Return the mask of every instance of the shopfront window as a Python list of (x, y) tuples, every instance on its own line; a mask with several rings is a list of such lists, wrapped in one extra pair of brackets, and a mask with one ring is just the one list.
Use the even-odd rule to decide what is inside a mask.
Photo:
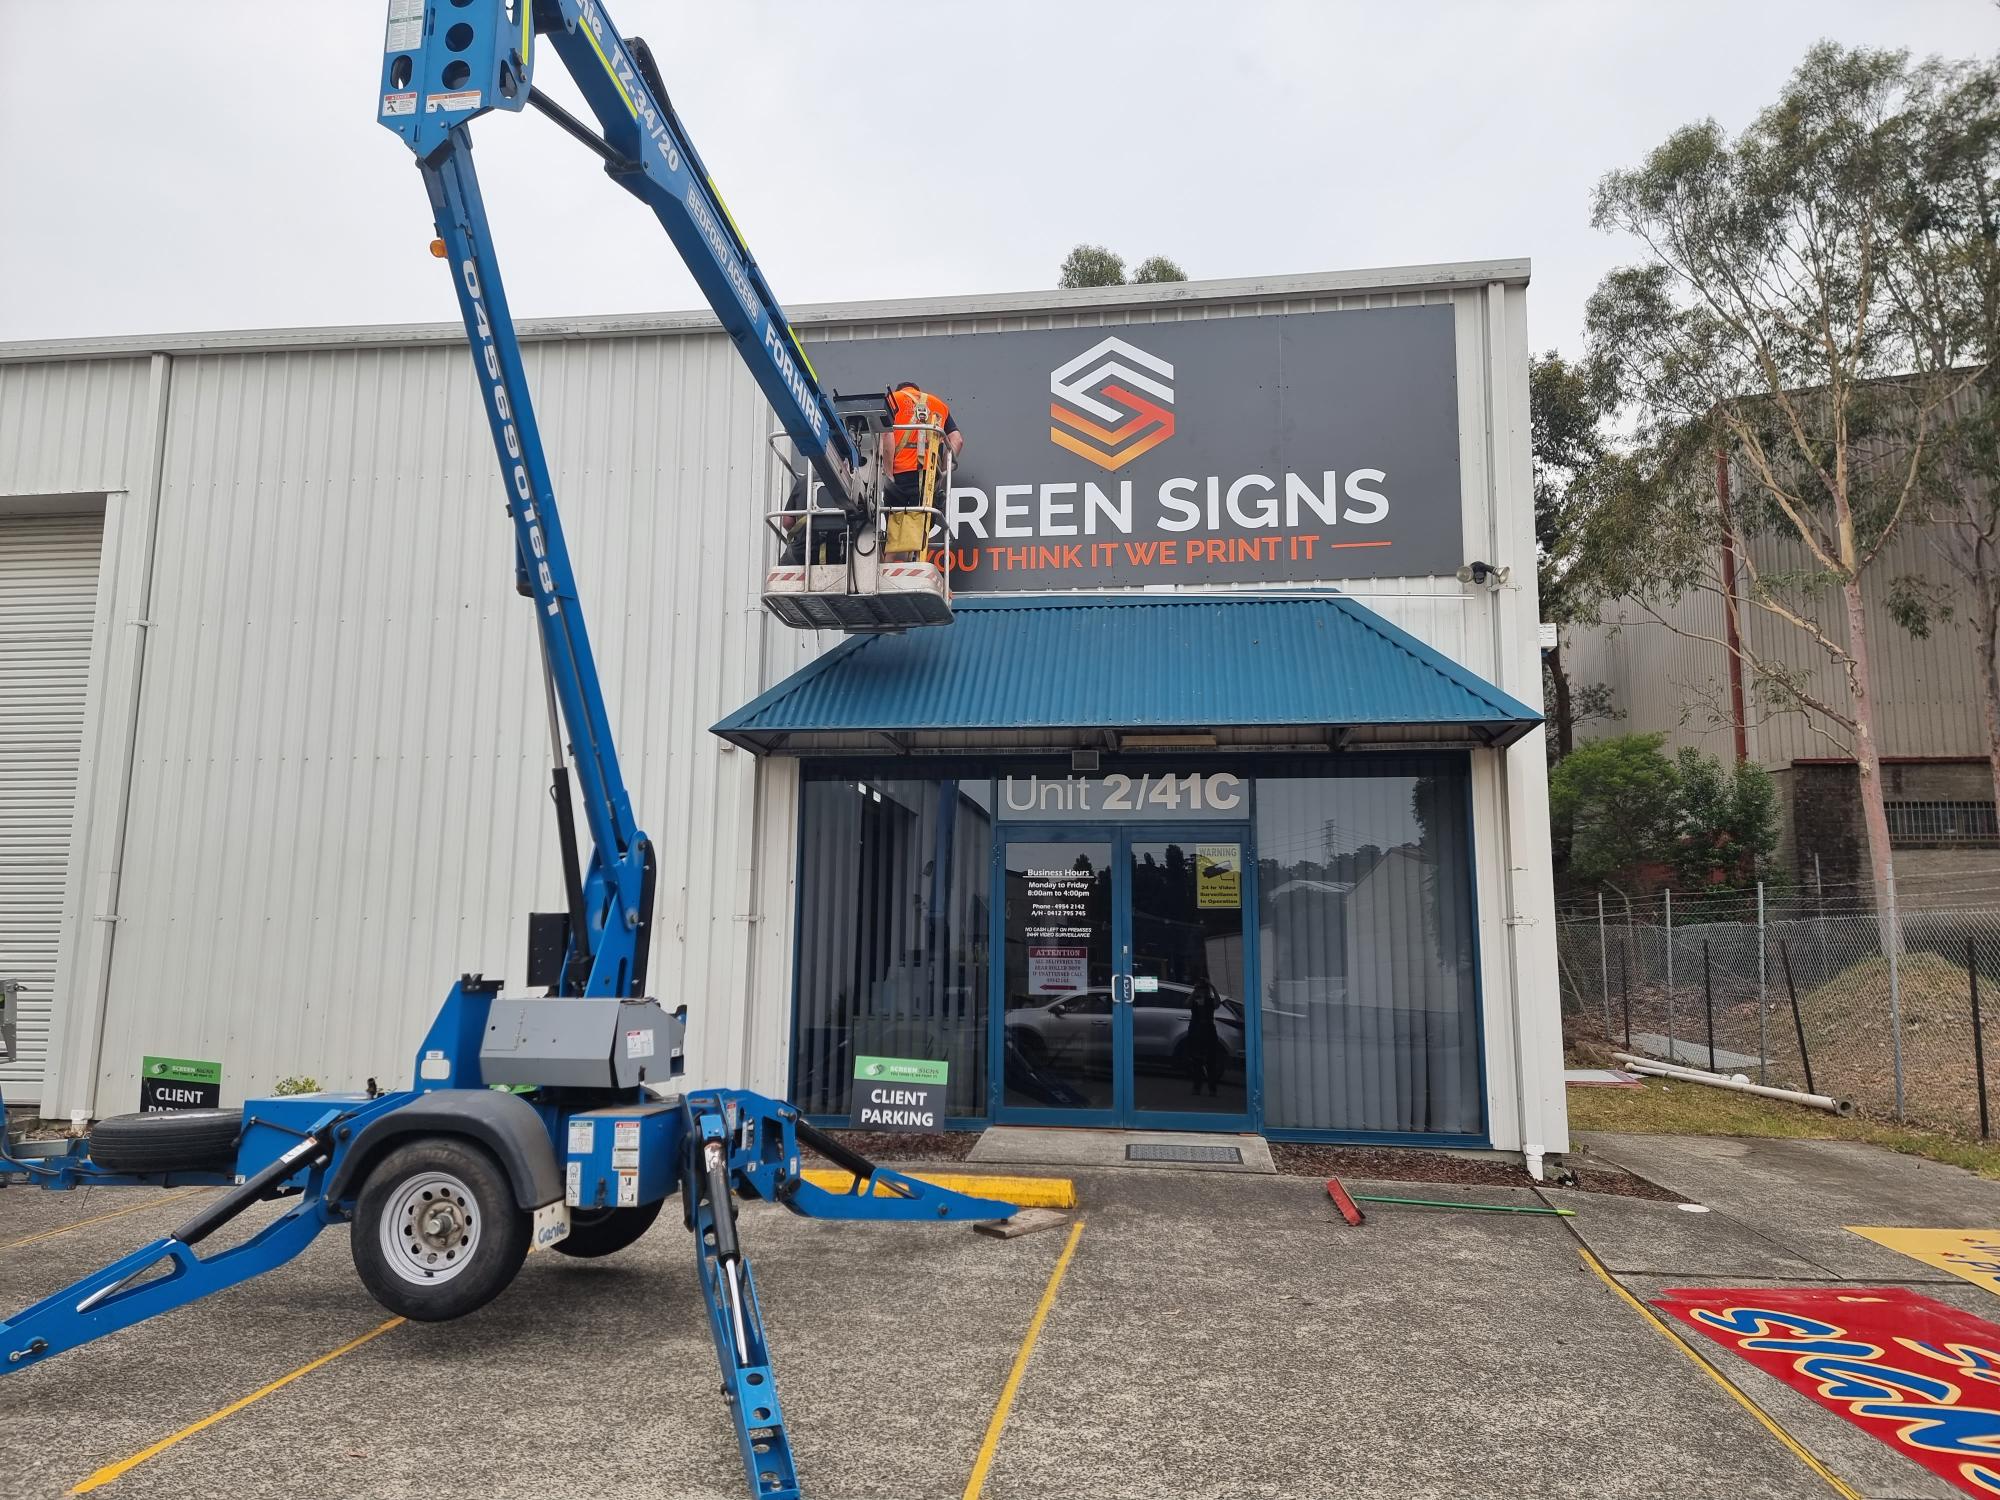
[(855, 1056), (935, 1059), (950, 1062), (946, 1113), (957, 1118), (984, 1114), (991, 834), (989, 780), (857, 778), (806, 781), (803, 788), (794, 1102), (809, 1115), (848, 1114)]
[(1168, 1114), (1184, 1129), (1204, 1116), (1227, 1128), (1477, 1137), (1485, 1135), (1466, 757), (1345, 757), (1270, 766), (1133, 761), (1092, 776), (1003, 763), (949, 762), (950, 776), (889, 777), (814, 766), (803, 781), (793, 1098), (810, 1116), (847, 1116), (857, 1055), (947, 1060), (949, 1116), (1135, 1125)]
[(1362, 776), (1257, 779), (1256, 805), (1265, 1123), (1270, 1128), (1481, 1135), (1483, 1131), (1465, 764), (1441, 762), (1387, 764)]

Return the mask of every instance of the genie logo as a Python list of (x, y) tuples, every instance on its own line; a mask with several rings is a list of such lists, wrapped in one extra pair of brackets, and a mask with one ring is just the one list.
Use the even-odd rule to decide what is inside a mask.
[(1118, 338), (1109, 337), (1053, 370), (1049, 389), (1057, 399), (1051, 406), (1050, 441), (1108, 471), (1119, 469), (1170, 438), (1175, 432), (1174, 403), (1174, 365)]
[(556, 596), (545, 539), (533, 497), (533, 488), (503, 375), (503, 370), (475, 264), (468, 258), (461, 262), (461, 273), (468, 304), (473, 313), (477, 340), (475, 354), (487, 383), (486, 395), (495, 425), (495, 435), (503, 469), (515, 497), (522, 507), (519, 515), (527, 534), (530, 554), (534, 562), (536, 582), (547, 615), (560, 614), (560, 601)]

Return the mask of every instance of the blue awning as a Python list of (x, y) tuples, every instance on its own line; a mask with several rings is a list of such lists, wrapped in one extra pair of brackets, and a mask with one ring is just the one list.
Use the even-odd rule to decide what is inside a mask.
[(1149, 748), (1255, 746), (1509, 744), (1541, 721), (1539, 714), (1358, 603), (1331, 592), (1300, 595), (960, 597), (950, 626), (853, 637), (714, 725), (715, 734), (759, 753), (980, 749)]

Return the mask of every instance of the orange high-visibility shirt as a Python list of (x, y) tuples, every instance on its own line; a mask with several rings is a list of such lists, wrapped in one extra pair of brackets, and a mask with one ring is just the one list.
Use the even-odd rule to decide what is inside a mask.
[[(950, 407), (941, 397), (907, 386), (891, 393), (892, 421), (897, 426), (919, 422), (930, 424), (940, 432), (950, 429)], [(892, 473), (899, 474), (914, 471), (920, 467), (926, 441), (937, 441), (933, 435), (917, 430), (892, 431)]]

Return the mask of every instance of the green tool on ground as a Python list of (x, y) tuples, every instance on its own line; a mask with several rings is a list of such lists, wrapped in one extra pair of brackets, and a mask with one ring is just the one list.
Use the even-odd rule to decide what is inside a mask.
[(1534, 1215), (1575, 1216), (1575, 1211), (1562, 1208), (1495, 1205), (1439, 1200), (1424, 1200), (1363, 1194), (1349, 1194), (1355, 1201), (1458, 1210)]

